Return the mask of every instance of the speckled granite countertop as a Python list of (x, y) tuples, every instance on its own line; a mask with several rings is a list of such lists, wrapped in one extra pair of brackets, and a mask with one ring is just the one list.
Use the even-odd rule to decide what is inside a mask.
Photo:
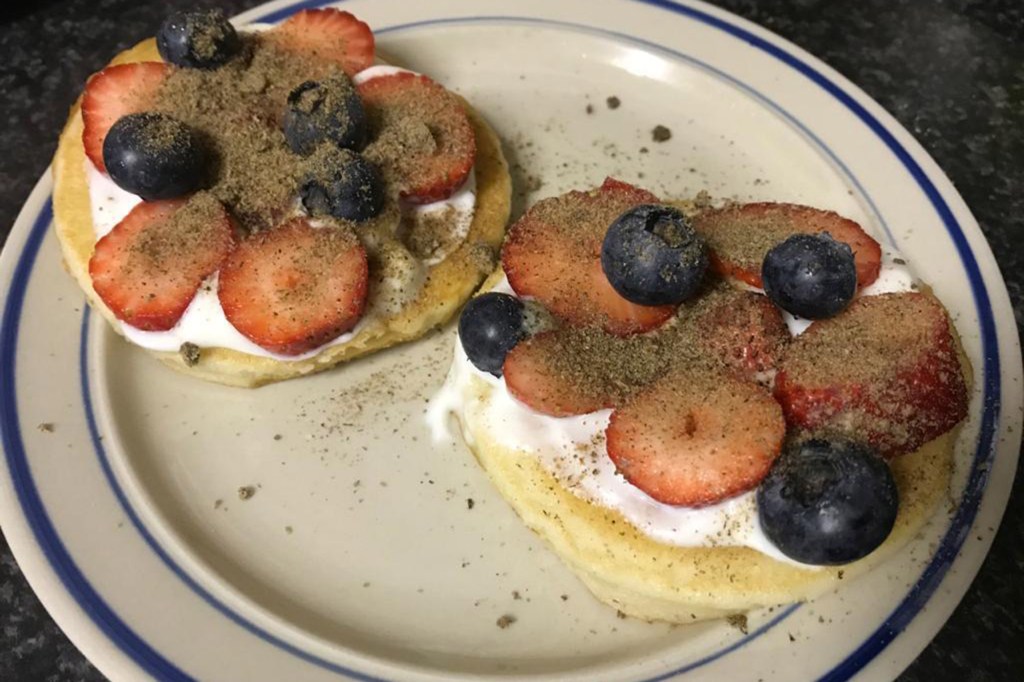
[[(950, 176), (979, 221), (1000, 264), (1014, 303), (1019, 327), (1024, 316), (1021, 298), (1024, 247), (1024, 6), (1017, 0), (868, 0), (856, 3), (837, 0), (796, 0), (766, 3), (753, 0), (718, 0), (722, 6), (771, 29), (817, 55), (866, 90), (910, 130)], [(88, 75), (102, 66), (115, 52), (152, 33), (170, 7), (220, 6), (232, 14), (259, 3), (248, 0), (189, 1), (185, 0), (37, 0), (33, 3), (5, 3), (0, 28), (0, 92), (4, 96), (0, 141), (0, 237), (5, 238), (24, 199), (49, 162), (67, 110)], [(979, 576), (942, 632), (900, 679), (908, 682), (950, 680), (964, 681), (1021, 679), (1024, 664), (1024, 495), (1018, 488)], [(0, 539), (0, 681), (103, 680), (48, 617), (27, 585), (4, 540)]]

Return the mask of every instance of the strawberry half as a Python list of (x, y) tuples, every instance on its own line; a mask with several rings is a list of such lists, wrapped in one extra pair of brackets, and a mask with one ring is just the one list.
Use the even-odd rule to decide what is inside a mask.
[(329, 61), (337, 64), (350, 76), (374, 64), (375, 42), (373, 34), (369, 27), (350, 13), (333, 8), (300, 10), (267, 34), (279, 45), (286, 50), (308, 56), (315, 62)]
[(756, 384), (730, 376), (701, 371), (689, 371), (665, 377), (613, 412), (606, 432), (608, 453), (620, 473), (631, 483), (659, 502), (674, 505), (697, 507), (714, 503), (754, 488), (766, 475), (779, 453), (785, 432), (785, 423), (780, 406), (767, 391)]
[(558, 332), (549, 332), (540, 334), (518, 344), (507, 354), (503, 367), (503, 375), (509, 392), (516, 398), (534, 410), (552, 416), (561, 417), (584, 414), (612, 406), (612, 399), (601, 385), (601, 378), (590, 373), (573, 371), (574, 367), (567, 367), (559, 359), (565, 357), (562, 347), (562, 335)]
[(368, 266), (365, 250), (351, 232), (331, 227), (313, 228), (306, 219), (294, 219), (275, 228), (256, 234), (240, 244), (221, 267), (218, 295), (226, 317), (238, 331), (264, 349), (283, 355), (297, 355), (321, 346), (353, 328), (363, 314), (367, 293)]
[(128, 114), (145, 111), (154, 101), (158, 90), (171, 71), (171, 67), (161, 62), (140, 62), (110, 66), (90, 77), (82, 97), (81, 110), (83, 121), (83, 143), (86, 155), (100, 172), (107, 172), (103, 160), (103, 143), (110, 128), (119, 119)]
[(839, 316), (814, 323), (806, 332), (795, 339), (784, 356), (776, 379), (775, 392), (792, 427), (811, 432), (836, 432), (866, 441), (888, 457), (910, 452), (952, 428), (967, 415), (968, 395), (957, 350), (945, 311), (933, 296), (917, 293), (904, 293), (858, 298)]
[(738, 290), (726, 284), (709, 296), (710, 306), (700, 312), (695, 322), (701, 331), (698, 338), (699, 345), (711, 355), (738, 371), (742, 377), (756, 381), (761, 373), (776, 367), (791, 338), (786, 325), (777, 307), (765, 296), (751, 292)]
[(475, 163), (476, 151), (475, 134), (461, 101), (452, 93), (428, 77), (406, 72), (401, 72), (370, 79), (360, 84), (357, 89), (374, 128), (374, 142), (369, 150), (375, 160), (394, 175), (403, 198), (415, 203), (429, 203), (449, 197), (464, 183)]
[(794, 234), (815, 234), (827, 232), (835, 239), (849, 245), (853, 249), (859, 289), (867, 286), (877, 279), (881, 262), (881, 247), (857, 223), (832, 212), (799, 205), (780, 203), (750, 203), (706, 211), (694, 218), (694, 229), (704, 236), (711, 251), (711, 267), (724, 276), (734, 278), (756, 287), (762, 287), (761, 270), (764, 258), (770, 249)]
[(164, 331), (174, 327), (193, 299), (204, 279), (218, 270), (234, 243), (232, 223), (223, 206), (209, 195), (197, 195), (192, 198), (140, 203), (110, 232), (98, 241), (89, 263), (89, 270), (94, 290), (118, 319), (139, 329), (149, 331)]
[(600, 256), (602, 241), (611, 223), (626, 210), (640, 204), (659, 203), (658, 198), (649, 192), (610, 178), (600, 188), (587, 192), (576, 191), (540, 201), (510, 227), (502, 253), (502, 265), (511, 286), (517, 294), (535, 298), (554, 314), (572, 326), (598, 325), (610, 333), (622, 336), (643, 332), (658, 327), (673, 315), (676, 306), (644, 306), (629, 302), (613, 289), (601, 267)]

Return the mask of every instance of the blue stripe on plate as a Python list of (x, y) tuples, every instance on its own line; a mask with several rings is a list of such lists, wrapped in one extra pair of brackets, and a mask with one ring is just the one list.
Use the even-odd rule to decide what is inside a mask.
[[(689, 7), (662, 0), (638, 0), (697, 20), (733, 35), (793, 67), (832, 94), (871, 128), (902, 162), (939, 213), (960, 254), (972, 288), (981, 326), (984, 355), (984, 407), (979, 444), (963, 501), (937, 553), (910, 593), (875, 633), (823, 679), (846, 679), (870, 661), (908, 624), (932, 594), (958, 552), (975, 515), (986, 480), (987, 467), (980, 465), (991, 460), (993, 435), (999, 409), (999, 361), (994, 318), (979, 269), (963, 233), (941, 195), (911, 156), (874, 116), (821, 73), (780, 48), (724, 20)], [(33, 227), (14, 276), (0, 334), (0, 421), (7, 460), (22, 506), (43, 551), (68, 590), (111, 640), (156, 678), (173, 680), (190, 679), (144, 642), (110, 610), (73, 563), (46, 514), (31, 476), (20, 435), (14, 387), (14, 365), (18, 326), (27, 282), (53, 210), (48, 201)], [(84, 390), (87, 414), (106, 476), (136, 527), (165, 563), (193, 590), (230, 619), (266, 641), (318, 666), (362, 680), (376, 679), (307, 654), (265, 632), (230, 611), (181, 570), (158, 545), (127, 503), (111, 472), (96, 433), (88, 390)], [(795, 609), (794, 605), (747, 637), (709, 656), (653, 679), (663, 680), (719, 658), (767, 631)], [(306, 0), (262, 17), (263, 21), (277, 21), (299, 9), (326, 3)], [(632, 37), (573, 24), (575, 28), (601, 32), (681, 56), (673, 51)], [(87, 314), (83, 317), (82, 370), (83, 390), (88, 385), (84, 357)], [(777, 109), (827, 150), (811, 132), (776, 105)], [(516, 20), (512, 17), (466, 18), (461, 21)], [(391, 27), (389, 31), (442, 22), (435, 21)], [(828, 152), (841, 168), (846, 169), (834, 155)]]
[(333, 663), (309, 653), (271, 634), (237, 613), (207, 590), (175, 562), (142, 521), (117, 481), (104, 447), (95, 419), (89, 383), (88, 348), (88, 333), (91, 316), (90, 308), (86, 307), (83, 312), (80, 330), (80, 341), (79, 360), (81, 395), (92, 444), (107, 482), (129, 519), (148, 545), (167, 567), (191, 590), (208, 604), (233, 622), (260, 639), (303, 660), (336, 673), (364, 682), (386, 682), (381, 678), (371, 676)]
[(938, 587), (962, 546), (977, 512), (988, 478), (989, 466), (994, 456), (994, 438), (1000, 410), (1000, 362), (996, 325), (988, 293), (979, 268), (962, 229), (942, 195), (918, 163), (889, 130), (858, 101), (816, 69), (780, 47), (740, 27), (697, 9), (666, 0), (636, 0), (692, 18), (736, 36), (798, 71), (837, 99), (861, 120), (894, 153), (928, 198), (940, 217), (955, 245), (968, 276), (980, 324), (983, 356), (983, 407), (978, 445), (963, 497), (949, 529), (932, 560), (910, 592), (880, 627), (860, 646), (821, 679), (831, 681), (848, 679), (872, 660), (912, 621)]
[(34, 482), (21, 437), (16, 395), (16, 368), (17, 344), (26, 286), (44, 237), (52, 220), (52, 203), (48, 198), (36, 219), (14, 273), (0, 328), (0, 427), (7, 465), (17, 495), (27, 521), (45, 557), (67, 590), (105, 635), (149, 674), (159, 679), (176, 682), (193, 680), (151, 647), (118, 617), (91, 585), (74, 562), (57, 533), (44, 507)]

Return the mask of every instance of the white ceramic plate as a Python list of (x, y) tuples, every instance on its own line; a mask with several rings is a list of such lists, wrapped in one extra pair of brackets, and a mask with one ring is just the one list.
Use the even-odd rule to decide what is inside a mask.
[[(616, 176), (669, 197), (706, 189), (716, 196), (798, 201), (850, 214), (899, 247), (949, 307), (975, 366), (977, 390), (958, 456), (955, 502), (900, 556), (872, 574), (812, 604), (751, 613), (747, 634), (720, 622), (673, 628), (625, 620), (596, 602), (512, 514), (459, 443), (432, 447), (422, 417), (424, 402), (443, 380), (453, 339), (451, 329), (328, 374), (252, 391), (206, 385), (181, 377), (125, 344), (83, 307), (82, 296), (62, 270), (51, 230), (50, 179), (43, 177), (25, 206), (0, 261), (3, 298), (0, 334), (0, 416), (5, 458), (0, 471), (0, 521), (21, 566), (46, 606), (77, 645), (112, 679), (220, 680), (449, 679), (469, 676), (587, 680), (884, 678), (894, 676), (922, 649), (951, 612), (983, 560), (1009, 493), (1018, 448), (1021, 367), (1016, 330), (1004, 285), (976, 223), (948, 180), (907, 132), (859, 90), (811, 56), (756, 26), (704, 5), (667, 2), (502, 2), (448, 0), (430, 3), (348, 2), (344, 6), (372, 24), (386, 53), (464, 93), (506, 139), (521, 203)], [(276, 21), (309, 2), (277, 2), (245, 14), (241, 21)], [(671, 141), (654, 143), (649, 132), (659, 123), (672, 129)], [(257, 494), (242, 502), (236, 490), (252, 485)], [(517, 618), (510, 628), (495, 625), (505, 613)]]

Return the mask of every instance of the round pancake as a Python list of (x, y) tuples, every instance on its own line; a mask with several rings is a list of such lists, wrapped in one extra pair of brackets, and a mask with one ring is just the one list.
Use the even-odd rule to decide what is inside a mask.
[[(497, 135), (476, 111), (464, 103), (477, 137), (476, 202), (472, 223), (464, 240), (445, 260), (429, 269), (419, 295), (394, 314), (365, 320), (350, 340), (325, 349), (306, 360), (280, 360), (225, 348), (203, 348), (197, 364), (189, 366), (178, 352), (147, 351), (169, 366), (188, 375), (224, 384), (251, 387), (325, 370), (342, 362), (416, 338), (451, 318), (494, 266), (510, 213), (511, 180)], [(67, 270), (74, 276), (94, 310), (100, 312), (120, 334), (122, 325), (93, 290), (88, 266), (96, 241), (86, 174), (86, 160), (81, 139), (83, 122), (77, 102), (64, 129), (52, 164), (54, 221)], [(118, 55), (110, 64), (161, 60), (151, 38)]]
[[(756, 608), (813, 599), (849, 579), (871, 570), (899, 550), (921, 530), (941, 501), (948, 499), (954, 446), (960, 426), (914, 451), (890, 461), (900, 493), (900, 507), (895, 526), (887, 540), (870, 555), (854, 563), (836, 567), (806, 568), (776, 560), (747, 547), (679, 547), (660, 543), (643, 534), (618, 512), (588, 502), (566, 489), (531, 453), (509, 448), (485, 428), (484, 408), (494, 388), (474, 375), (470, 399), (465, 401), (463, 414), (456, 414), (465, 440), (497, 488), (531, 530), (540, 535), (600, 600), (626, 614), (637, 618), (682, 623), (725, 616)], [(482, 289), (489, 290), (503, 275), (499, 268)], [(960, 353), (966, 380), (971, 376), (969, 361)]]

